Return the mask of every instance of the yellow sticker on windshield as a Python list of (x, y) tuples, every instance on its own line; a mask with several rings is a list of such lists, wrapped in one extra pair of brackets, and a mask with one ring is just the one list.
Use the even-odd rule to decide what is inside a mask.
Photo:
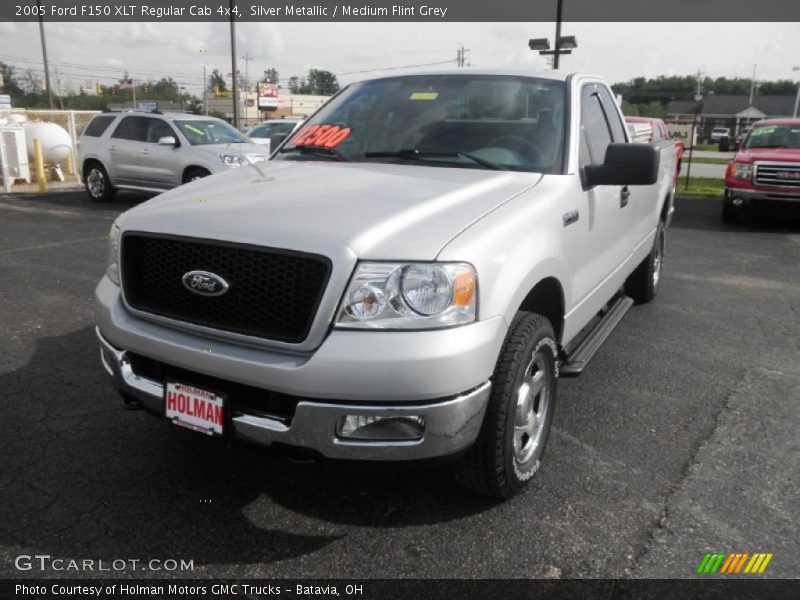
[(184, 127), (189, 130), (199, 135), (204, 135), (204, 133), (202, 130), (192, 126), (193, 125), (185, 124)]
[(423, 100), (432, 101), (438, 98), (439, 93), (433, 92), (416, 92), (412, 93), (409, 99), (412, 100)]

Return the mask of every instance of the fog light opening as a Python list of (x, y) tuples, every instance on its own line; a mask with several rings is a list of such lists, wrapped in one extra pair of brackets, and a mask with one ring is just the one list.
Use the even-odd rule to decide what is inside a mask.
[(383, 416), (368, 415), (347, 415), (340, 418), (336, 430), (337, 438), (370, 441), (412, 441), (421, 439), (424, 434), (425, 424), (423, 416), (415, 415)]

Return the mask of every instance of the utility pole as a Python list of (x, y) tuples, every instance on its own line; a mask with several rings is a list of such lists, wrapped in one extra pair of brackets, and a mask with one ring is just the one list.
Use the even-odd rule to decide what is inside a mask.
[(135, 109), (137, 108), (136, 94), (135, 81), (133, 77), (131, 75), (130, 79), (132, 91), (132, 104), (133, 104), (132, 108)]
[(466, 67), (466, 52), (471, 51), (462, 45), (457, 48), (457, 57), (456, 61), (458, 67)]
[(233, 126), (237, 129), (239, 128), (238, 109), (238, 98), (237, 73), (236, 47), (235, 32), (235, 24), (233, 8), (233, 0), (229, 0), (230, 12), (231, 61), (232, 67), (232, 88), (233, 110)]
[(753, 106), (756, 84), (756, 73), (757, 65), (754, 65), (751, 86), (749, 102), (749, 106)]
[(249, 61), (254, 58), (247, 54), (239, 59), (246, 61), (245, 62), (245, 78), (244, 82), (245, 86), (245, 91), (248, 92), (250, 91), (249, 84)]
[(57, 68), (54, 69), (55, 73), (57, 88), (57, 92), (59, 99), (60, 106), (61, 110), (64, 110), (63, 97), (61, 87), (61, 82), (60, 78), (58, 74)]
[(43, 58), (46, 90), (48, 98), (48, 105), (50, 109), (53, 109), (53, 102), (51, 86), (50, 82), (49, 69), (43, 21), (41, 4), (41, 0), (37, 0), (38, 15), (41, 42)]
[(206, 71), (207, 71), (205, 64), (203, 67), (203, 92), (204, 112), (207, 117), (208, 114), (208, 88), (207, 75)]

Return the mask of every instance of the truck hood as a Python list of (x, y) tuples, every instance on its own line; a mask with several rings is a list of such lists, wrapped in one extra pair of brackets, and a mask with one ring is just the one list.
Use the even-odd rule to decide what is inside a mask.
[(537, 184), (543, 178), (540, 174), (460, 168), (433, 167), (379, 163), (342, 163), (330, 161), (269, 161), (222, 173), (176, 188), (126, 212), (118, 222), (122, 230), (136, 230), (255, 244), (337, 256), (345, 249), (362, 259), (413, 260), (433, 260), (445, 244), (470, 225), (508, 200)]
[(744, 162), (767, 161), (790, 162), (800, 162), (800, 148), (754, 148), (750, 149), (741, 149), (735, 158)]

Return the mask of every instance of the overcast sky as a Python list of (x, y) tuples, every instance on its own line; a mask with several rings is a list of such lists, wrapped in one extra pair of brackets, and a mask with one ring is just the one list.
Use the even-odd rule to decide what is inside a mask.
[[(349, 72), (448, 61), (454, 66), (457, 47), (462, 44), (469, 49), (467, 60), (480, 67), (546, 68), (544, 60), (526, 47), (530, 37), (553, 37), (554, 25), (546, 23), (242, 23), (237, 24), (238, 55), (252, 57), (248, 64), (250, 81), (259, 78), (266, 67), (277, 67), (282, 80), (317, 67), (335, 72), (342, 84), (381, 73), (348, 74)], [(615, 82), (641, 76), (705, 73), (709, 76), (751, 77), (754, 63), (758, 65), (757, 79), (800, 79), (800, 71), (793, 72), (792, 66), (800, 66), (800, 37), (797, 23), (566, 23), (561, 35), (576, 35), (579, 47), (572, 56), (562, 57), (562, 69), (593, 72)], [(46, 23), (46, 35), (51, 68), (58, 70), (63, 88), (76, 90), (78, 85), (94, 86), (94, 81), (110, 84), (126, 69), (138, 80), (171, 76), (192, 93), (201, 93), (203, 64), (227, 74), (231, 72), (228, 23)], [(43, 71), (37, 23), (0, 23), (0, 61)], [(244, 72), (245, 60), (239, 60), (239, 68)]]

